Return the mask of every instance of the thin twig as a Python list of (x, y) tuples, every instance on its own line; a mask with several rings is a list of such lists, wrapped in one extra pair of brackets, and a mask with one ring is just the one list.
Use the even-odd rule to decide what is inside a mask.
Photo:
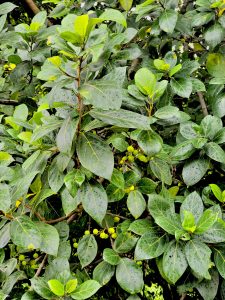
[(0, 99), (0, 104), (7, 105), (11, 105), (15, 106), (21, 104), (17, 101), (8, 99)]
[(40, 274), (44, 266), (48, 256), (48, 254), (45, 254), (45, 255), (35, 274), (35, 277), (38, 277)]
[(184, 300), (186, 298), (187, 294), (185, 293), (184, 292), (181, 296), (180, 300)]
[(122, 219), (127, 220), (128, 218), (121, 216), (117, 214), (112, 214), (114, 213), (107, 212), (107, 215), (110, 215), (114, 217), (115, 216), (117, 216)]
[(204, 99), (202, 92), (197, 92), (201, 106), (202, 110), (204, 116), (207, 116), (208, 114), (207, 106)]

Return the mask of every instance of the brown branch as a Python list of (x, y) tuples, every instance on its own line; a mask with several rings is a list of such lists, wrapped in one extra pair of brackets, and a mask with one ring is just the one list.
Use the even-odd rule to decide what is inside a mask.
[(33, 0), (24, 0), (30, 9), (34, 14), (36, 14), (40, 12), (40, 10), (36, 4)]
[(15, 106), (21, 104), (17, 101), (8, 99), (0, 99), (0, 104), (5, 105), (11, 105)]
[(180, 300), (184, 300), (186, 298), (187, 294), (185, 293), (184, 292), (181, 296)]
[(186, 13), (187, 6), (189, 5), (190, 1), (191, 0), (184, 0), (183, 3), (183, 4), (180, 10), (181, 13)]
[(48, 254), (45, 254), (45, 255), (35, 274), (35, 277), (38, 277), (40, 274), (44, 266), (48, 256)]
[(203, 96), (202, 92), (197, 92), (201, 106), (202, 110), (204, 116), (207, 116), (208, 114), (207, 106)]
[(110, 215), (114, 217), (116, 216), (120, 218), (120, 219), (127, 220), (128, 220), (128, 218), (121, 216), (117, 214), (112, 214), (114, 213), (107, 212), (107, 215)]

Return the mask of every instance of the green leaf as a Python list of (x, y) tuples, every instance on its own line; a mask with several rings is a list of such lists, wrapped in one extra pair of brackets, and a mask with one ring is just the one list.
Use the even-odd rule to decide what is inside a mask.
[(187, 196), (183, 202), (180, 209), (181, 220), (183, 221), (184, 217), (183, 218), (183, 213), (184, 211), (188, 211), (192, 213), (195, 219), (196, 223), (198, 222), (201, 217), (203, 213), (204, 206), (201, 198), (197, 192), (193, 192)]
[(133, 2), (133, 0), (119, 0), (120, 4), (124, 10), (129, 11), (131, 9)]
[(175, 235), (175, 232), (182, 229), (182, 228), (179, 215), (177, 214), (175, 214), (171, 216), (162, 216), (155, 218), (155, 222), (162, 228), (167, 232), (172, 235)]
[(209, 167), (209, 163), (208, 160), (200, 158), (190, 161), (186, 162), (183, 168), (182, 175), (184, 181), (187, 186), (191, 186), (195, 184), (200, 181), (207, 171)]
[[(109, 146), (105, 142), (95, 135), (88, 133), (82, 133), (78, 138), (77, 144), (76, 148), (78, 157), (81, 163), (84, 167), (92, 172), (97, 175), (110, 180), (113, 170), (114, 164), (114, 160), (112, 152)], [(107, 164), (107, 168), (105, 167)]]
[(220, 118), (224, 117), (225, 115), (225, 96), (221, 96), (221, 97), (214, 99), (214, 101), (212, 103), (212, 110), (214, 115)]
[(188, 77), (187, 79), (185, 78), (176, 79), (172, 78), (170, 83), (172, 88), (173, 92), (181, 97), (185, 98), (189, 98), (191, 94), (192, 90), (192, 82)]
[(155, 155), (161, 151), (163, 142), (160, 136), (154, 132), (149, 130), (150, 131), (141, 131), (138, 136), (137, 139), (138, 144), (139, 146), (144, 152), (145, 153), (150, 156), (154, 156)]
[(205, 33), (204, 36), (206, 42), (213, 48), (217, 46), (224, 38), (225, 34), (224, 29), (221, 25), (217, 23), (210, 27), (208, 29)]
[(56, 137), (56, 143), (58, 148), (60, 152), (70, 154), (75, 135), (78, 122), (77, 120), (73, 120), (69, 117), (67, 118), (66, 118), (61, 127)]
[(214, 16), (215, 15), (211, 12), (201, 12), (193, 16), (192, 21), (192, 26), (195, 27), (201, 26), (206, 24), (210, 21), (211, 21)]
[(76, 288), (77, 286), (78, 280), (76, 279), (73, 279), (69, 280), (66, 284), (65, 289), (65, 293), (68, 294), (72, 293)]
[(118, 170), (114, 168), (111, 178), (111, 183), (115, 186), (121, 189), (124, 189), (125, 183), (125, 182), (124, 178), (123, 173)]
[(134, 233), (138, 235), (142, 235), (149, 232), (150, 231), (151, 231), (153, 226), (151, 222), (147, 219), (138, 219), (140, 220), (135, 220), (135, 221), (131, 223), (128, 229), (128, 230), (133, 232)]
[(79, 203), (79, 197), (74, 196), (74, 197), (70, 194), (67, 188), (64, 188), (61, 193), (61, 198), (63, 210), (66, 215), (67, 215), (77, 208), (77, 207)]
[(156, 86), (156, 78), (154, 74), (149, 70), (146, 68), (142, 68), (138, 70), (135, 75), (135, 83), (136, 85), (142, 93), (151, 97), (151, 98), (153, 97)]
[(223, 124), (220, 118), (213, 116), (209, 115), (205, 117), (204, 118), (201, 122), (201, 127), (204, 134), (207, 139), (213, 140), (217, 133), (223, 128)]
[(154, 121), (155, 120), (151, 117), (147, 117), (143, 115), (130, 111), (122, 109), (118, 110), (114, 110), (106, 111), (98, 109), (94, 109), (89, 112), (91, 116), (104, 122), (107, 124), (113, 125), (124, 128), (129, 128), (140, 129), (149, 130), (151, 125)]
[(147, 232), (141, 236), (141, 237), (138, 241), (135, 250), (135, 259), (138, 260), (143, 260), (155, 258), (161, 255), (165, 250), (168, 244), (168, 238), (166, 234), (162, 235), (159, 235), (156, 231), (152, 229), (151, 231)]
[(42, 277), (34, 277), (30, 279), (32, 288), (33, 288), (36, 293), (45, 299), (51, 299), (56, 296), (50, 290), (46, 280)]
[(99, 18), (104, 20), (108, 20), (117, 22), (119, 24), (124, 25), (122, 26), (127, 27), (127, 23), (125, 18), (123, 14), (119, 11), (114, 9), (106, 9), (100, 16)]
[(211, 277), (208, 271), (210, 264), (211, 251), (209, 247), (205, 244), (200, 241), (194, 239), (187, 242), (184, 249), (185, 249), (185, 254), (189, 265), (196, 275), (202, 277), (209, 280)]
[(114, 250), (109, 248), (105, 248), (103, 252), (103, 257), (104, 261), (105, 261), (110, 264), (113, 265), (118, 265), (120, 261), (120, 257)]
[(101, 286), (106, 285), (110, 280), (113, 276), (115, 272), (115, 267), (105, 261), (102, 261), (96, 266), (93, 272), (93, 279), (100, 283)]
[(218, 213), (214, 213), (212, 210), (208, 209), (206, 210), (205, 210), (203, 214), (199, 220), (197, 224), (196, 231), (195, 229), (195, 234), (201, 234), (203, 233), (212, 227), (215, 222), (216, 222), (218, 217)]
[(132, 250), (134, 247), (138, 239), (129, 233), (125, 232), (121, 232), (123, 233), (119, 233), (114, 243), (113, 248), (117, 253), (126, 253)]
[(171, 77), (181, 70), (182, 68), (182, 64), (179, 64), (175, 66), (169, 71), (169, 77)]
[(197, 290), (204, 300), (212, 300), (216, 299), (216, 296), (218, 292), (219, 280), (219, 275), (217, 271), (218, 270), (213, 269), (212, 268), (210, 272), (211, 280), (207, 280), (205, 279), (200, 282), (196, 287)]
[(12, 3), (8, 2), (4, 2), (4, 3), (0, 5), (0, 15), (8, 14), (10, 12), (17, 7), (19, 6), (17, 6)]
[(81, 188), (81, 193), (78, 195), (80, 200), (82, 203), (84, 209), (97, 223), (101, 224), (106, 214), (108, 202), (107, 195), (104, 189), (101, 184), (92, 185), (88, 183), (85, 183)]
[(59, 170), (56, 159), (54, 159), (48, 170), (48, 182), (50, 187), (53, 191), (53, 192), (57, 193), (63, 185), (64, 183), (64, 176), (63, 172)]
[(58, 232), (55, 227), (52, 226), (48, 224), (46, 224), (42, 222), (37, 222), (35, 223), (39, 230), (42, 236), (42, 240), (40, 246), (40, 250), (45, 253), (52, 255), (57, 256), (59, 244), (59, 236)]
[(31, 219), (27, 216), (21, 216), (16, 218), (11, 222), (11, 226), (10, 230), (11, 238), (14, 244), (20, 247), (28, 249), (28, 245), (32, 244), (34, 249), (40, 248), (42, 241), (42, 234), (35, 222), (31, 221)]
[(209, 142), (211, 143), (207, 143), (204, 147), (205, 150), (207, 155), (212, 159), (218, 162), (225, 164), (225, 153), (223, 149), (217, 144), (213, 142)]
[(148, 178), (144, 178), (146, 177), (142, 178), (142, 179), (138, 181), (137, 186), (139, 191), (144, 194), (150, 194), (154, 192), (157, 186), (157, 183), (152, 180)]
[(4, 212), (7, 212), (9, 209), (11, 205), (11, 199), (10, 194), (9, 185), (2, 183), (0, 183), (0, 210)]
[(210, 53), (207, 58), (206, 67), (210, 75), (211, 75), (217, 78), (225, 78), (224, 73), (225, 64), (225, 60), (224, 55), (223, 55), (219, 53)]
[(149, 164), (152, 171), (155, 176), (159, 179), (166, 184), (171, 185), (172, 181), (172, 177), (169, 165), (163, 160), (159, 158), (155, 157), (154, 158), (153, 160), (150, 160), (150, 164)]
[(174, 215), (175, 211), (174, 204), (172, 201), (169, 201), (161, 196), (157, 194), (150, 194), (152, 195), (148, 195), (149, 200), (148, 201), (148, 208), (150, 212), (150, 213), (154, 219), (160, 217), (162, 217), (168, 215)]
[(14, 159), (13, 158), (9, 153), (2, 151), (0, 151), (0, 166), (6, 166), (10, 164)]
[(183, 220), (182, 225), (183, 229), (189, 232), (190, 233), (196, 232), (195, 231), (196, 227), (195, 223), (195, 219), (194, 216), (191, 212), (183, 210), (182, 212), (184, 217)]
[(4, 248), (8, 243), (10, 239), (10, 225), (11, 227), (10, 223), (7, 223), (7, 224), (3, 226), (0, 230), (0, 249)]
[(77, 16), (74, 23), (74, 30), (75, 34), (76, 34), (82, 37), (83, 40), (86, 35), (89, 19), (89, 16), (87, 15), (80, 15), (82, 16)]
[(56, 295), (60, 297), (64, 295), (64, 287), (62, 283), (56, 279), (52, 279), (48, 281), (48, 284), (51, 291)]
[(93, 280), (87, 280), (79, 286), (78, 287), (75, 291), (71, 294), (70, 295), (73, 299), (80, 300), (88, 299), (89, 298), (97, 292), (101, 287), (101, 286), (97, 281)]
[(225, 242), (225, 223), (223, 220), (219, 219), (208, 229), (208, 230), (199, 236), (200, 240), (206, 243), (218, 243)]
[(223, 202), (222, 191), (218, 185), (214, 184), (211, 184), (209, 185), (215, 197), (221, 202)]
[(166, 277), (174, 284), (175, 284), (180, 277), (181, 277), (187, 268), (188, 264), (185, 256), (183, 246), (180, 242), (175, 242), (177, 241), (173, 240), (168, 244), (168, 246), (165, 252), (164, 252), (162, 265), (163, 267), (163, 273), (164, 271)]
[(225, 251), (224, 247), (220, 247), (222, 248), (215, 248), (213, 249), (214, 255), (214, 260), (216, 267), (219, 272), (219, 273), (225, 280)]
[(137, 293), (141, 291), (144, 285), (142, 269), (141, 271), (140, 267), (132, 260), (127, 258), (123, 258), (120, 262), (116, 269), (116, 279), (121, 288), (131, 294)]
[(178, 17), (178, 13), (175, 10), (169, 9), (163, 12), (159, 18), (159, 25), (162, 30), (168, 33), (173, 33), (174, 30), (177, 22)]
[(78, 257), (80, 261), (82, 268), (83, 268), (91, 263), (95, 258), (97, 254), (97, 250), (98, 248), (97, 243), (94, 236), (92, 235), (84, 235), (80, 241), (79, 242), (77, 251)]
[(131, 191), (128, 196), (127, 201), (127, 205), (128, 209), (132, 215), (135, 219), (139, 218), (145, 210), (146, 208), (146, 203), (144, 198), (141, 193), (137, 190), (133, 191)]
[(171, 159), (181, 161), (179, 160), (184, 160), (190, 157), (196, 150), (193, 145), (192, 142), (192, 140), (189, 140), (179, 144), (173, 148), (170, 154)]

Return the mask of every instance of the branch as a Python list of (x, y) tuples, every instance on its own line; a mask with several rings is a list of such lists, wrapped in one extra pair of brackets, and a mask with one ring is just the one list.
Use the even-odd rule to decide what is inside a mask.
[(202, 92), (197, 92), (201, 106), (202, 110), (204, 116), (207, 116), (208, 114), (207, 106), (204, 99)]
[(33, 13), (36, 14), (40, 12), (40, 10), (33, 0), (24, 0)]
[(181, 13), (186, 13), (186, 10), (188, 5), (190, 1), (191, 0), (184, 0), (183, 3), (183, 4), (180, 10)]
[(181, 296), (180, 300), (184, 300), (186, 298), (187, 294), (185, 293), (184, 292)]
[(48, 254), (45, 254), (45, 255), (35, 274), (35, 277), (38, 277), (40, 274), (44, 266), (48, 256)]
[(21, 104), (17, 101), (8, 99), (0, 99), (0, 104), (5, 105), (11, 105), (15, 106)]

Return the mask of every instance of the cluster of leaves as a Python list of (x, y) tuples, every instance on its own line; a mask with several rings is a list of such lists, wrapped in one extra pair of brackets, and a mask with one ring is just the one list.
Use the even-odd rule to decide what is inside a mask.
[(34, 16), (29, 22), (16, 24), (8, 22), (19, 8), (11, 2), (0, 4), (0, 240), (0, 299), (105, 299), (125, 299), (129, 300), (148, 299), (163, 299), (163, 288), (155, 289), (157, 278), (168, 294), (168, 286), (183, 297), (194, 290), (203, 300), (225, 299), (225, 227), (224, 214), (225, 132), (224, 121), (225, 111), (224, 76), (225, 60), (224, 38), (225, 34), (225, 2), (209, 0), (185, 1), (172, 0), (68, 1), (48, 0), (40, 3), (49, 6)]

